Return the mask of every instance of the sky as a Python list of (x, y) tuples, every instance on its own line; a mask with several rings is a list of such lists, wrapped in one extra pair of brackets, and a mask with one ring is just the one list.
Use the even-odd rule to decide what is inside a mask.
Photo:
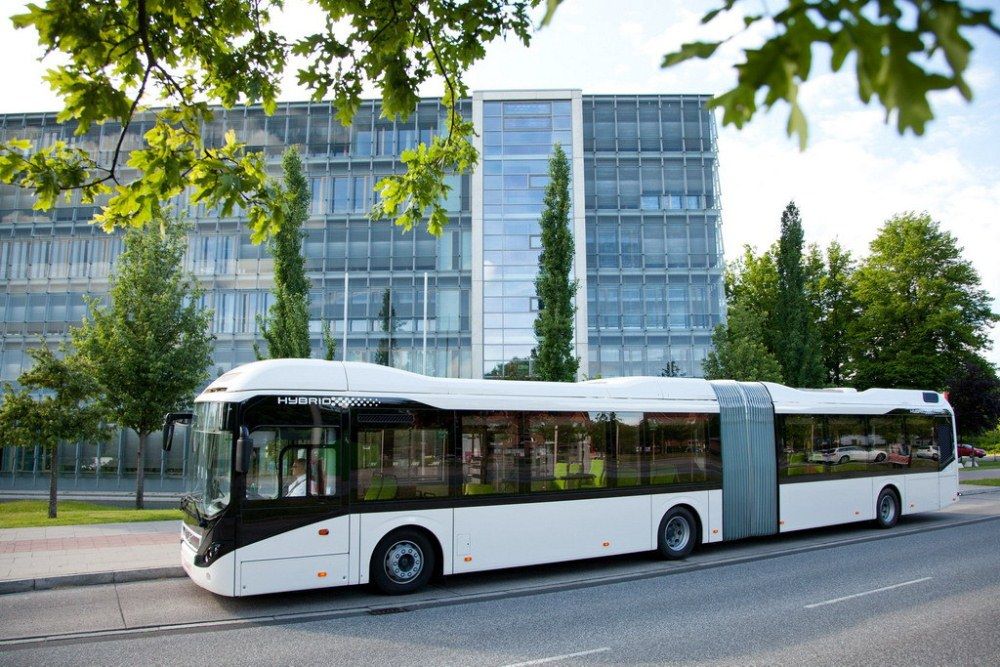
[[(982, 30), (969, 34), (976, 48), (966, 77), (976, 95), (970, 104), (955, 93), (940, 93), (930, 97), (936, 116), (923, 137), (900, 136), (880, 109), (860, 103), (849, 63), (837, 74), (829, 72), (827, 53), (816, 50), (813, 74), (799, 95), (810, 125), (809, 148), (800, 152), (797, 139), (786, 137), (787, 107), (777, 106), (740, 130), (720, 125), (718, 142), (723, 214), (723, 235), (727, 259), (736, 258), (745, 243), (763, 250), (778, 237), (781, 211), (793, 199), (800, 209), (807, 242), (825, 245), (835, 239), (861, 257), (884, 221), (896, 213), (926, 211), (958, 240), (994, 300), (994, 309), (1000, 312), (1000, 119), (1000, 40)], [(740, 47), (758, 43), (767, 26), (746, 33), (722, 46), (712, 60), (685, 63), (666, 71), (659, 67), (663, 55), (686, 41), (724, 37), (737, 32), (741, 24), (737, 16), (723, 18), (706, 27), (699, 24), (701, 15), (717, 3), (700, 0), (661, 0), (637, 1), (565, 0), (549, 26), (536, 32), (529, 48), (514, 40), (489, 44), (485, 59), (473, 67), (465, 79), (471, 89), (579, 88), (586, 94), (617, 93), (721, 93), (735, 85), (734, 64), (740, 61)], [(8, 21), (0, 21), (0, 61), (8, 64), (0, 79), (7, 94), (0, 98), (0, 112), (58, 110), (59, 102), (40, 80), (46, 65), (36, 61), (41, 54), (34, 33), (13, 30)], [(292, 0), (275, 26), (290, 35), (302, 34), (316, 27), (316, 10)], [(307, 96), (290, 75), (283, 86), (283, 100), (301, 100)], [(1000, 364), (1000, 329), (993, 329), (993, 348), (986, 356)], [(420, 91), (425, 95), (441, 95), (441, 82), (434, 81)], [(995, 0), (966, 0), (967, 4), (995, 7)]]

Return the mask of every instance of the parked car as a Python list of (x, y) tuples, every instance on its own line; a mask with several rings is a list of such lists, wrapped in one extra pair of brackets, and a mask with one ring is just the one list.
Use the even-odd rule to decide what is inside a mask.
[(914, 448), (914, 453), (917, 458), (928, 459), (938, 461), (940, 456), (938, 446), (931, 444), (924, 444), (926, 445), (921, 445)]
[(971, 445), (959, 443), (957, 447), (957, 455), (960, 457), (969, 457), (982, 458), (986, 456), (986, 451), (980, 448), (975, 447)]
[(870, 449), (860, 445), (846, 445), (827, 450), (815, 451), (809, 457), (810, 462), (817, 462), (837, 464), (841, 464), (853, 461), (880, 463), (887, 458), (887, 453), (883, 450), (874, 448)]

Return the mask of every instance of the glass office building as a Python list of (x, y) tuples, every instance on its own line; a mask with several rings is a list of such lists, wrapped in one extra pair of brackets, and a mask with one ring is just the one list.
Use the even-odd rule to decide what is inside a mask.
[[(699, 376), (713, 327), (724, 318), (716, 128), (703, 95), (583, 95), (579, 90), (481, 91), (461, 103), (461, 112), (474, 120), (482, 162), (473, 174), (454, 178), (446, 206), (451, 222), (438, 239), (417, 228), (408, 234), (386, 221), (370, 222), (367, 215), (378, 178), (400, 170), (399, 152), (431, 138), (443, 125), (444, 110), (436, 99), (425, 99), (407, 120), (384, 120), (377, 102), (365, 102), (349, 128), (338, 123), (329, 104), (285, 103), (269, 118), (258, 108), (220, 110), (204, 130), (207, 142), (220, 142), (230, 128), (253, 149), (264, 151), (277, 177), (284, 148), (296, 144), (303, 156), (313, 195), (303, 246), (312, 287), (310, 310), (315, 356), (321, 356), (321, 326), (328, 321), (338, 342), (337, 359), (374, 361), (387, 353), (392, 366), (432, 375), (460, 377), (502, 376), (506, 362), (528, 358), (535, 342), (532, 325), (538, 306), (533, 284), (540, 250), (539, 218), (553, 143), (559, 143), (571, 159), (572, 223), (576, 246), (574, 273), (579, 282), (575, 343), (582, 377), (664, 374)], [(0, 185), (0, 379), (11, 382), (30, 364), (29, 347), (61, 341), (85, 313), (84, 295), (103, 296), (122, 240), (91, 225), (95, 207), (73, 198), (49, 211), (34, 211), (32, 192)], [(216, 345), (211, 376), (252, 360), (257, 318), (269, 308), (273, 265), (266, 248), (252, 244), (239, 211), (231, 218), (180, 197), (171, 204), (193, 224), (187, 265), (205, 288), (204, 306), (212, 309)], [(63, 445), (58, 465), (73, 480), (63, 488), (130, 488), (135, 466), (133, 438), (123, 434), (108, 442)], [(0, 115), (2, 138), (28, 138), (39, 148), (59, 138), (91, 151), (106, 163), (121, 129), (109, 123), (74, 137), (74, 124), (56, 124), (54, 112)], [(43, 487), (50, 460), (45, 451), (0, 448), (0, 489)], [(149, 490), (174, 490), (186, 462), (186, 447), (175, 447), (168, 457), (153, 447), (145, 463)], [(139, 148), (148, 123), (141, 121), (130, 127), (124, 149)]]

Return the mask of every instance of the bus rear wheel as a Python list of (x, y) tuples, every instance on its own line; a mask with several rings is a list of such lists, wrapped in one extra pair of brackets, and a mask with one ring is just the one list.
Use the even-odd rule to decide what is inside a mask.
[(690, 511), (683, 507), (673, 507), (666, 513), (660, 523), (658, 534), (658, 554), (665, 559), (680, 559), (690, 555), (698, 542), (695, 518)]
[(895, 526), (898, 521), (900, 513), (900, 502), (898, 497), (894, 491), (890, 488), (886, 487), (879, 494), (876, 504), (876, 523), (878, 527), (886, 529)]
[(394, 595), (406, 594), (416, 592), (426, 585), (435, 569), (435, 553), (428, 539), (420, 531), (404, 529), (392, 533), (383, 538), (374, 550), (371, 563), (371, 581), (383, 593)]

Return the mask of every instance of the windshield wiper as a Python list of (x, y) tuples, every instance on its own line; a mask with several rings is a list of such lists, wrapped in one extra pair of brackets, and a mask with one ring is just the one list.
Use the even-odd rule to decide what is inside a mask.
[(186, 494), (181, 497), (181, 506), (182, 510), (186, 510), (190, 507), (190, 513), (194, 515), (198, 523), (199, 527), (206, 528), (208, 524), (206, 516), (199, 508), (199, 502), (196, 497), (196, 494)]

